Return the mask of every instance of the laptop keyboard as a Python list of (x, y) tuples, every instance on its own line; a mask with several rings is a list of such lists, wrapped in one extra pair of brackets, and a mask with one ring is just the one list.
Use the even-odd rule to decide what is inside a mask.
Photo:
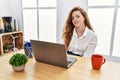
[(67, 61), (67, 63), (68, 65), (72, 63), (72, 61)]
[(74, 62), (74, 58), (72, 57), (67, 56), (67, 65), (69, 65)]

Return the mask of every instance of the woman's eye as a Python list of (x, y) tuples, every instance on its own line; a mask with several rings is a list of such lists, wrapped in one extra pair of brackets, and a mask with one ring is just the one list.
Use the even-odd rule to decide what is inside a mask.
[(81, 16), (78, 15), (75, 17), (79, 18)]
[(77, 15), (74, 17), (72, 17), (72, 20), (76, 19), (74, 18), (79, 18), (81, 16)]

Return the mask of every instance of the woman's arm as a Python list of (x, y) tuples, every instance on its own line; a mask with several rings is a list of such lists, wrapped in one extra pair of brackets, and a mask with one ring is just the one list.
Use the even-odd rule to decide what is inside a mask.
[(84, 56), (87, 57), (91, 57), (91, 56), (94, 52), (97, 45), (97, 41), (98, 43), (97, 39), (97, 35), (94, 35), (90, 41), (86, 50), (84, 53)]

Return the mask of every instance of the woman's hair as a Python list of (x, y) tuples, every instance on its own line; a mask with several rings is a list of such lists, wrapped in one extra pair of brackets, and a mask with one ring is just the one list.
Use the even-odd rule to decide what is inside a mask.
[(87, 14), (84, 10), (85, 9), (83, 9), (79, 7), (74, 7), (70, 12), (66, 21), (66, 24), (64, 25), (62, 37), (63, 38), (66, 49), (68, 49), (69, 44), (71, 40), (72, 34), (73, 34), (74, 26), (72, 22), (72, 13), (75, 11), (80, 11), (80, 12), (85, 19), (84, 23), (85, 25), (86, 26), (91, 30), (93, 31), (93, 29), (91, 25)]

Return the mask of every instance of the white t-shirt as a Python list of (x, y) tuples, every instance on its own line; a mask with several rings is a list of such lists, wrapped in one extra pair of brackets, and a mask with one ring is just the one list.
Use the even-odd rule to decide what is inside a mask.
[(97, 37), (95, 33), (89, 29), (87, 28), (89, 27), (86, 27), (84, 32), (82, 36), (78, 38), (76, 33), (75, 28), (73, 32), (72, 38), (69, 45), (68, 50), (76, 54), (84, 54), (84, 56), (89, 57), (90, 57), (92, 53), (94, 53), (97, 43)]

